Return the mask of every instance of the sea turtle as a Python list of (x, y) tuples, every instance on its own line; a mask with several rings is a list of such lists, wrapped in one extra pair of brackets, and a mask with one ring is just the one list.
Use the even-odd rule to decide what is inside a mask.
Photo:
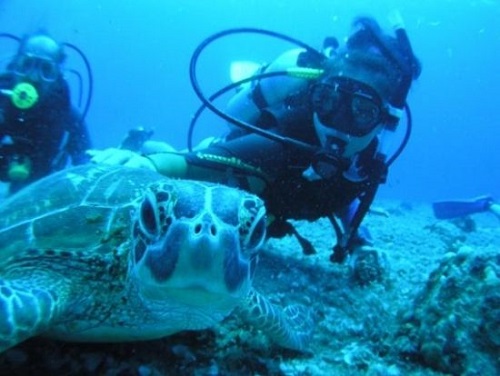
[(235, 309), (283, 346), (303, 350), (311, 334), (311, 318), (302, 306), (292, 306), (282, 309), (271, 304), (251, 286), (259, 249), (264, 241), (266, 224), (265, 210), (261, 199), (238, 189), (204, 182), (169, 179), (153, 171), (114, 166), (85, 165), (59, 172), (29, 186), (0, 204), (0, 352), (32, 336), (41, 335), (69, 341), (116, 342), (159, 338), (183, 330), (196, 330), (209, 327), (218, 322)]

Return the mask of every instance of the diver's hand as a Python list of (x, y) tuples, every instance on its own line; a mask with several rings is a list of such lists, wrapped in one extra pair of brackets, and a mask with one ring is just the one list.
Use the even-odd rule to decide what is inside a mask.
[(121, 165), (129, 167), (138, 168), (146, 168), (151, 170), (156, 171), (155, 166), (151, 160), (137, 153), (127, 150), (120, 149), (114, 148), (110, 148), (102, 150), (97, 150), (93, 149), (86, 152), (91, 158), (90, 162), (95, 164), (116, 165)]

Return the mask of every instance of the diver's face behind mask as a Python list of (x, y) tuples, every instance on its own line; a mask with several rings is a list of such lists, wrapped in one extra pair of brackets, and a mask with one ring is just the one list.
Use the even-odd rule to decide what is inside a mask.
[(52, 39), (44, 35), (36, 35), (31, 37), (23, 43), (12, 65), (13, 72), (20, 78), (35, 83), (50, 83), (55, 81), (61, 75), (60, 63), (63, 59), (63, 55), (60, 46)]
[(314, 124), (317, 135), (323, 147), (336, 153), (341, 157), (348, 158), (367, 147), (383, 127), (388, 114), (383, 101), (377, 91), (370, 86), (359, 81), (345, 77), (335, 76), (327, 79), (313, 86), (311, 98), (314, 114)]
[(16, 75), (24, 79), (27, 79), (32, 82), (53, 82), (58, 78), (60, 71), (57, 63), (49, 59), (28, 54), (24, 54), (17, 57), (13, 70)]

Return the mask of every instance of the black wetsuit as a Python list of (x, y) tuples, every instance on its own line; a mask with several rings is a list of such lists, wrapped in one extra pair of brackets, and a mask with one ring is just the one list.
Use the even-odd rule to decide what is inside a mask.
[[(74, 165), (85, 163), (88, 159), (84, 152), (90, 148), (91, 144), (88, 131), (79, 114), (71, 105), (69, 89), (66, 81), (61, 77), (51, 85), (50, 91), (41, 96), (36, 104), (29, 109), (22, 110), (12, 105), (10, 97), (4, 95), (0, 95), (0, 180), (11, 183), (10, 188), (11, 193), (30, 183), (65, 167), (70, 163)], [(31, 165), (31, 174), (24, 180), (11, 182), (8, 175), (9, 164), (16, 158), (29, 158)], [(0, 89), (12, 90), (16, 82), (14, 76), (10, 74), (5, 74), (0, 77)]]

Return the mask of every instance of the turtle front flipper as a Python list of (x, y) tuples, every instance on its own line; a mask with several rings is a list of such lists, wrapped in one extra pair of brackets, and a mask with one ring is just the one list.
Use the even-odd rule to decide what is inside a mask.
[(56, 298), (52, 293), (41, 289), (26, 287), (19, 281), (8, 281), (0, 278), (0, 352), (4, 351), (9, 348), (31, 337), (44, 332), (53, 321), (57, 311)]
[(244, 302), (239, 307), (242, 317), (251, 324), (260, 329), (279, 345), (288, 348), (301, 351), (306, 349), (312, 337), (314, 325), (312, 313), (307, 307), (300, 305), (293, 305), (289, 306), (284, 309), (273, 304), (263, 296), (254, 290), (251, 290)]

